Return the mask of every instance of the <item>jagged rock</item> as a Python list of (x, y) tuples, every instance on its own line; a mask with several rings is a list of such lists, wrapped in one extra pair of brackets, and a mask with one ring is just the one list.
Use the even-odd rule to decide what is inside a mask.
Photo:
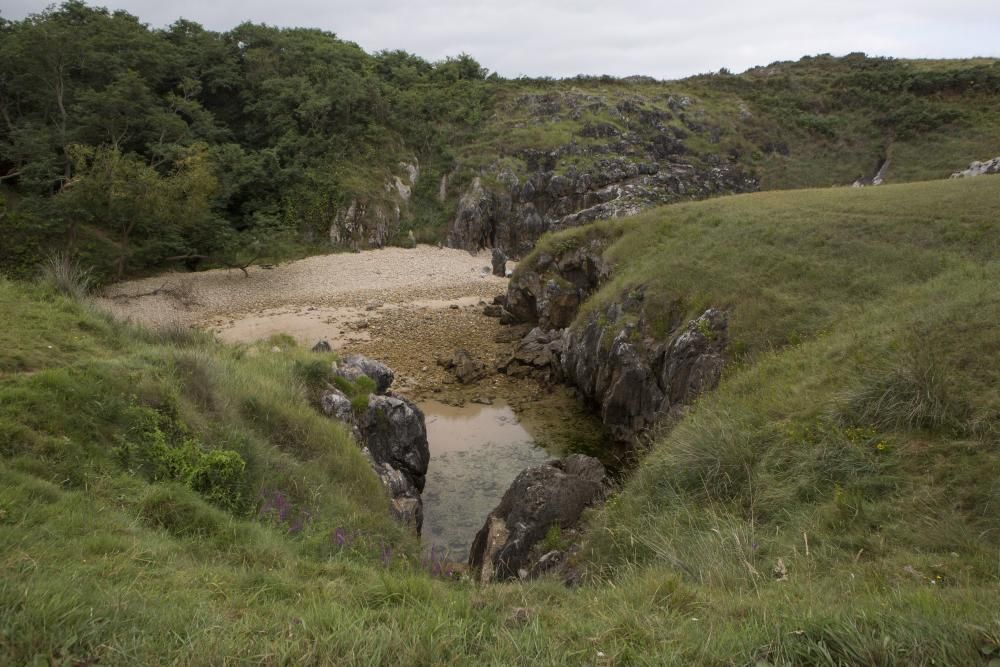
[(723, 311), (713, 308), (707, 310), (697, 319), (688, 324), (687, 330), (674, 338), (660, 361), (659, 384), (663, 391), (665, 404), (660, 411), (689, 402), (693, 398), (716, 387), (721, 376), (725, 361), (724, 352), (728, 342), (727, 314)]
[(545, 331), (538, 326), (532, 330), (520, 341), (509, 359), (499, 366), (499, 370), (504, 373), (515, 376), (535, 375), (544, 380), (550, 380), (554, 370), (558, 370), (560, 356), (562, 349), (562, 332), (558, 330)]
[[(422, 501), (420, 494), (423, 489), (430, 457), (424, 415), (415, 404), (401, 397), (369, 394), (367, 408), (359, 414), (348, 397), (341, 391), (330, 387), (321, 397), (320, 406), (326, 415), (343, 423), (351, 429), (355, 438), (363, 447), (362, 451), (389, 494), (392, 514), (401, 522), (412, 527), (419, 534), (422, 524)], [(338, 372), (348, 369), (346, 377), (354, 379), (362, 374), (368, 375), (385, 390), (392, 381), (392, 371), (383, 364), (359, 356), (345, 358), (345, 364)], [(367, 369), (372, 375), (362, 370)]]
[(582, 296), (579, 290), (572, 286), (556, 279), (550, 279), (543, 286), (541, 295), (538, 301), (539, 319), (540, 325), (546, 328), (564, 328), (571, 324), (582, 302)]
[(370, 395), (367, 408), (358, 421), (364, 443), (376, 463), (388, 464), (408, 478), (419, 493), (423, 489), (430, 456), (423, 413), (415, 404), (402, 397)]
[(398, 166), (405, 174), (401, 176), (393, 175), (384, 184), (383, 195), (375, 198), (359, 197), (350, 200), (348, 204), (335, 212), (328, 233), (331, 244), (338, 247), (347, 247), (357, 250), (364, 248), (379, 248), (385, 246), (398, 231), (402, 210), (407, 207), (411, 198), (412, 189), (418, 180), (420, 172), (419, 165), (415, 157), (412, 162), (400, 162)]
[(469, 569), (480, 582), (501, 581), (527, 575), (532, 569), (531, 556), (532, 548), (543, 539), (551, 526), (556, 525), (564, 529), (572, 527), (579, 519), (584, 509), (602, 497), (606, 489), (607, 478), (603, 466), (594, 458), (582, 455), (574, 455), (522, 471), (504, 495), (499, 505), (493, 510), (476, 536), (470, 551)]
[(439, 359), (438, 363), (446, 369), (452, 372), (461, 384), (470, 384), (480, 379), (486, 375), (486, 367), (484, 363), (474, 358), (465, 349), (457, 349), (450, 358), (445, 358)]
[(393, 515), (399, 522), (412, 527), (417, 534), (421, 532), (423, 518), (420, 492), (411, 479), (389, 463), (376, 461), (368, 448), (364, 447), (363, 452), (368, 459), (373, 469), (385, 488), (389, 491), (390, 499), (390, 508)]
[(564, 560), (565, 556), (564, 552), (557, 550), (552, 550), (542, 555), (532, 566), (529, 576), (533, 578), (557, 568)]
[(491, 261), (492, 265), (492, 275), (500, 277), (506, 277), (507, 269), (506, 271), (507, 256), (500, 248), (494, 247), (492, 251)]
[(483, 314), (488, 317), (498, 318), (502, 316), (504, 309), (500, 305), (492, 304), (487, 304), (483, 309)]
[(995, 174), (1000, 174), (1000, 156), (984, 162), (975, 161), (971, 163), (967, 169), (953, 173), (950, 178), (976, 177), (977, 176)]
[(322, 411), (328, 416), (351, 426), (357, 426), (351, 401), (344, 393), (336, 389), (331, 388), (322, 395), (320, 400)]
[(311, 349), (312, 352), (319, 353), (326, 353), (332, 351), (332, 347), (328, 341), (324, 339), (317, 342)]
[(677, 413), (701, 393), (717, 386), (725, 360), (724, 354), (728, 342), (726, 313), (711, 308), (665, 342), (645, 337), (641, 305), (631, 307), (639, 312), (638, 320), (623, 319), (623, 304), (614, 304), (601, 313), (592, 314), (582, 326), (566, 330), (563, 336), (560, 364), (563, 378), (599, 407), (602, 420), (616, 439), (628, 442), (663, 415)]
[[(668, 122), (673, 115), (670, 111), (644, 108), (642, 101), (625, 101), (610, 111), (630, 128), (626, 132), (609, 123), (587, 123), (582, 127), (583, 136), (607, 141), (583, 144), (575, 141), (548, 151), (525, 149), (511, 157), (523, 166), (516, 175), (506, 159), (485, 170), (491, 185), (484, 185), (484, 178), (476, 177), (460, 198), (455, 217), (449, 224), (448, 243), (453, 247), (475, 250), (488, 247), (499, 248), (512, 257), (525, 256), (543, 233), (584, 224), (600, 219), (628, 216), (654, 205), (724, 193), (755, 191), (759, 188), (758, 180), (724, 157), (714, 154), (694, 155), (683, 142), (690, 134)], [(681, 114), (690, 131), (709, 135), (717, 141), (720, 129), (703, 125)], [(569, 165), (557, 173), (556, 169), (564, 156), (584, 157), (585, 168)], [(580, 118), (585, 109), (572, 102), (571, 118)], [(595, 98), (590, 108), (604, 106), (604, 102)], [(649, 128), (658, 133), (649, 139)]]
[(335, 364), (334, 373), (339, 376), (353, 381), (362, 376), (367, 376), (375, 382), (376, 386), (375, 394), (384, 394), (392, 383), (394, 379), (394, 372), (385, 364), (368, 358), (362, 355), (355, 354), (343, 358), (339, 364)]
[(522, 267), (508, 285), (507, 308), (517, 321), (529, 323), (539, 323), (546, 328), (559, 328), (567, 326), (575, 317), (580, 304), (610, 275), (610, 268), (603, 258), (603, 251), (609, 241), (603, 239), (596, 239), (585, 243), (570, 243), (555, 254), (541, 253), (535, 257), (531, 266)]

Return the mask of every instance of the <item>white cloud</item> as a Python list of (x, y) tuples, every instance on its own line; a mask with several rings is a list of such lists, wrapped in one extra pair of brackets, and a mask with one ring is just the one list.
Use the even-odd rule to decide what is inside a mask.
[[(527, 0), (490, 1), (474, 0), (373, 0), (365, 2), (338, 0), (256, 0), (232, 1), (176, 0), (170, 3), (151, 0), (112, 0), (97, 3), (127, 10), (153, 26), (164, 26), (181, 16), (222, 31), (246, 20), (284, 26), (307, 26), (329, 30), (370, 50), (403, 49), (433, 60), (464, 52), (503, 75), (646, 74), (667, 79), (728, 67), (731, 71), (817, 53), (843, 54), (854, 51), (899, 57), (960, 57), (1000, 55), (996, 39), (1000, 18), (1000, 3), (993, 0), (839, 0), (830, 3), (813, 0), (758, 0), (752, 3), (717, 0), (638, 0), (626, 3), (593, 0), (534, 2)], [(48, 0), (5, 0), (4, 17), (17, 18), (44, 8)]]

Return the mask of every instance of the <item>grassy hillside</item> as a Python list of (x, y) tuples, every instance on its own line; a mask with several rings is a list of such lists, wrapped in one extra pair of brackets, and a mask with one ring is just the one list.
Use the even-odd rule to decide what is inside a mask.
[(637, 146), (667, 133), (677, 140), (670, 159), (697, 163), (710, 158), (740, 164), (759, 177), (763, 190), (851, 184), (858, 177), (874, 175), (882, 159), (891, 158), (885, 177), (891, 183), (943, 178), (972, 160), (1000, 153), (1000, 120), (993, 111), (1000, 91), (1000, 63), (991, 59), (915, 61), (874, 58), (855, 53), (846, 57), (818, 56), (754, 68), (742, 74), (723, 72), (661, 82), (646, 78), (579, 77), (565, 80), (522, 80), (497, 82), (492, 111), (470, 142), (454, 149), (458, 168), (479, 170), (493, 164), (521, 173), (528, 171), (523, 153), (555, 151), (557, 173), (573, 168), (586, 172), (595, 160), (622, 153), (623, 137)]
[(579, 234), (612, 234), (616, 279), (594, 297), (596, 304), (643, 286), (647, 307), (688, 313), (708, 304), (728, 307), (740, 354), (715, 394), (703, 398), (675, 429), (660, 436), (619, 496), (591, 516), (589, 538), (578, 558), (588, 582), (574, 590), (551, 581), (486, 587), (434, 577), (434, 564), (420, 563), (415, 543), (389, 522), (381, 490), (347, 435), (308, 405), (325, 360), (290, 347), (228, 348), (188, 333), (149, 333), (114, 323), (44, 287), (0, 282), (0, 310), (8, 323), (0, 337), (0, 663), (372, 664), (986, 664), (1000, 652), (1000, 390), (1000, 266), (998, 262), (1000, 179), (985, 177), (961, 182), (761, 194), (655, 209), (642, 217), (547, 238), (544, 244), (569, 243)]

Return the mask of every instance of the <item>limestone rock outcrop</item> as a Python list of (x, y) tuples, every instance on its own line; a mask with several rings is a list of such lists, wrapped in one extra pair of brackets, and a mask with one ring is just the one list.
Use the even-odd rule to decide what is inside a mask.
[(445, 357), (438, 360), (438, 364), (453, 374), (460, 384), (471, 384), (485, 377), (486, 373), (486, 365), (481, 361), (475, 358), (467, 351), (463, 349), (458, 349), (449, 357)]
[(563, 244), (557, 253), (540, 252), (520, 268), (508, 286), (507, 311), (518, 322), (539, 325), (523, 338), (508, 361), (499, 368), (502, 372), (564, 382), (573, 386), (594, 405), (611, 434), (619, 441), (630, 441), (662, 417), (676, 415), (702, 392), (714, 389), (721, 375), (728, 343), (728, 324), (726, 312), (711, 307), (689, 322), (684, 318), (682, 306), (675, 307), (669, 321), (652, 328), (646, 316), (643, 290), (639, 287), (577, 321), (580, 306), (608, 279), (612, 270), (601, 255), (611, 239), (596, 237), (586, 242)]
[[(758, 180), (740, 166), (739, 155), (719, 145), (723, 130), (712, 125), (690, 97), (657, 98), (637, 96), (611, 103), (599, 96), (570, 91), (519, 95), (510, 101), (512, 115), (524, 119), (518, 127), (548, 128), (561, 121), (578, 128), (565, 142), (544, 149), (528, 147), (498, 155), (493, 162), (468, 181), (449, 226), (448, 243), (453, 247), (473, 250), (497, 246), (512, 257), (524, 257), (543, 233), (578, 226), (601, 219), (628, 216), (650, 206), (723, 194), (758, 190)], [(596, 120), (579, 122), (588, 115)]]
[(364, 409), (356, 408), (349, 397), (337, 388), (329, 387), (320, 398), (320, 406), (324, 414), (345, 424), (360, 444), (374, 471), (389, 493), (392, 513), (401, 522), (410, 526), (419, 534), (423, 518), (421, 493), (424, 487), (430, 456), (424, 415), (417, 405), (402, 397), (386, 394), (393, 380), (393, 372), (386, 365), (359, 355), (351, 355), (334, 368), (334, 373), (353, 382), (362, 376), (373, 379), (377, 392), (369, 395)]
[(419, 162), (415, 158), (408, 162), (399, 162), (400, 175), (394, 175), (385, 182), (381, 193), (376, 196), (354, 197), (334, 212), (328, 231), (329, 240), (332, 246), (352, 249), (379, 248), (387, 245), (398, 232), (402, 215), (409, 204), (413, 189), (420, 177)]
[(628, 313), (620, 304), (613, 304), (600, 313), (591, 314), (583, 324), (564, 331), (559, 363), (563, 379), (574, 386), (598, 407), (602, 420), (616, 439), (627, 442), (652, 425), (662, 416), (676, 415), (700, 394), (715, 388), (721, 376), (728, 342), (727, 316), (724, 311), (711, 308), (666, 339), (650, 338), (643, 314)]
[(394, 379), (394, 372), (385, 364), (368, 358), (362, 355), (349, 355), (340, 361), (334, 368), (334, 374), (349, 380), (354, 381), (362, 376), (366, 376), (375, 382), (375, 394), (384, 394), (391, 385)]
[(542, 252), (534, 258), (532, 264), (516, 272), (508, 286), (506, 308), (518, 322), (537, 324), (544, 329), (555, 329), (567, 327), (576, 316), (579, 307), (587, 297), (611, 275), (611, 267), (604, 261), (603, 252), (609, 241), (604, 238), (597, 238), (568, 244), (554, 252)]
[(952, 174), (950, 178), (961, 178), (995, 174), (1000, 174), (1000, 156), (999, 156), (984, 162), (974, 161), (964, 170), (959, 171)]
[(522, 471), (507, 490), (498, 506), (492, 511), (477, 534), (470, 551), (469, 568), (475, 578), (482, 582), (498, 581), (527, 577), (533, 569), (533, 548), (544, 539), (551, 526), (556, 526), (565, 529), (573, 527), (587, 507), (603, 498), (607, 488), (607, 477), (603, 465), (596, 459), (582, 455), (574, 455)]
[(424, 416), (421, 410), (409, 400), (395, 396), (373, 395), (369, 396), (367, 408), (358, 421), (365, 445), (376, 462), (390, 465), (408, 477), (419, 492), (423, 490), (427, 468), (430, 457)]

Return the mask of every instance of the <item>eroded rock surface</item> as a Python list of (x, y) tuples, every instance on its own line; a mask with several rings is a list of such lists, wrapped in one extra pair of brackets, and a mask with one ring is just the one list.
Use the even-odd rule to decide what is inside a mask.
[(721, 375), (728, 338), (727, 313), (712, 307), (688, 322), (679, 303), (666, 317), (660, 312), (656, 328), (647, 319), (643, 291), (640, 287), (578, 321), (579, 307), (610, 277), (611, 269), (601, 255), (611, 239), (598, 237), (586, 242), (569, 239), (554, 253), (541, 252), (520, 268), (508, 286), (507, 311), (515, 321), (539, 324), (517, 345), (514, 354), (499, 370), (507, 373), (563, 381), (577, 388), (596, 408), (615, 439), (628, 442), (665, 415), (676, 415), (700, 393), (715, 388)]
[(972, 177), (984, 175), (1000, 174), (1000, 156), (984, 162), (976, 161), (972, 162), (969, 167), (964, 170), (959, 171), (952, 174), (950, 178), (957, 178)]
[(532, 569), (533, 549), (546, 535), (553, 525), (567, 530), (575, 525), (586, 508), (603, 497), (607, 487), (607, 477), (603, 465), (596, 459), (582, 455), (574, 455), (522, 471), (504, 495), (499, 505), (492, 511), (474, 540), (469, 559), (470, 572), (481, 582), (499, 581), (528, 576)]
[(635, 317), (619, 304), (613, 304), (600, 313), (593, 313), (582, 325), (566, 330), (563, 336), (560, 364), (563, 379), (573, 385), (598, 406), (603, 421), (617, 440), (629, 441), (664, 415), (678, 415), (683, 408), (701, 393), (715, 388), (721, 376), (728, 340), (727, 317), (724, 311), (710, 308), (664, 341), (648, 336), (649, 329), (641, 312)]
[(450, 371), (461, 384), (471, 384), (485, 377), (486, 373), (486, 367), (483, 362), (475, 358), (467, 351), (463, 349), (458, 349), (450, 357), (438, 359), (438, 364)]
[(542, 252), (535, 258), (531, 266), (518, 271), (512, 278), (508, 287), (506, 310), (519, 322), (536, 323), (544, 329), (564, 328), (572, 322), (581, 304), (602, 283), (610, 276), (611, 270), (603, 258), (603, 252), (608, 244), (608, 239), (599, 238), (588, 241), (573, 241), (554, 252)]
[(397, 519), (410, 526), (419, 534), (423, 518), (421, 494), (423, 489), (430, 457), (424, 415), (416, 405), (404, 398), (385, 394), (392, 382), (394, 374), (386, 365), (359, 355), (351, 355), (334, 368), (334, 373), (353, 381), (362, 376), (369, 377), (375, 382), (376, 392), (367, 396), (367, 406), (360, 412), (353, 405), (349, 397), (339, 390), (331, 387), (320, 397), (320, 406), (326, 415), (347, 425), (360, 444), (373, 469), (389, 493), (392, 512)]
[(578, 226), (601, 219), (632, 215), (650, 206), (719, 194), (758, 190), (758, 180), (739, 166), (737, 154), (726, 155), (716, 148), (700, 153), (688, 139), (698, 135), (698, 146), (718, 144), (723, 130), (709, 124), (686, 96), (659, 100), (636, 97), (611, 104), (600, 97), (575, 92), (522, 95), (511, 102), (518, 115), (528, 114), (527, 125), (547, 125), (559, 120), (574, 122), (589, 114), (601, 114), (614, 122), (598, 121), (583, 123), (579, 139), (545, 150), (527, 148), (500, 157), (470, 182), (459, 200), (456, 214), (449, 226), (448, 243), (453, 247), (473, 250), (485, 247), (498, 247), (514, 258), (525, 255), (543, 233)]
[(384, 184), (382, 193), (378, 196), (356, 197), (335, 212), (327, 234), (332, 246), (356, 249), (380, 248), (386, 245), (398, 231), (402, 214), (409, 204), (413, 188), (419, 179), (420, 173), (419, 164), (415, 158), (408, 162), (400, 162), (397, 166), (400, 173), (389, 178)]
[(426, 472), (430, 456), (423, 413), (415, 404), (401, 397), (392, 396), (370, 395), (367, 409), (359, 419), (359, 425), (365, 445), (376, 462), (389, 464), (404, 474), (411, 480), (418, 491), (423, 491)]
[(386, 365), (362, 355), (349, 355), (341, 360), (334, 369), (334, 373), (339, 376), (355, 382), (359, 377), (366, 376), (375, 382), (376, 387), (375, 394), (384, 394), (391, 385), (394, 379), (394, 372)]
[(507, 257), (501, 248), (496, 247), (492, 249), (491, 260), (492, 274), (499, 277), (506, 277), (507, 269), (506, 270)]

